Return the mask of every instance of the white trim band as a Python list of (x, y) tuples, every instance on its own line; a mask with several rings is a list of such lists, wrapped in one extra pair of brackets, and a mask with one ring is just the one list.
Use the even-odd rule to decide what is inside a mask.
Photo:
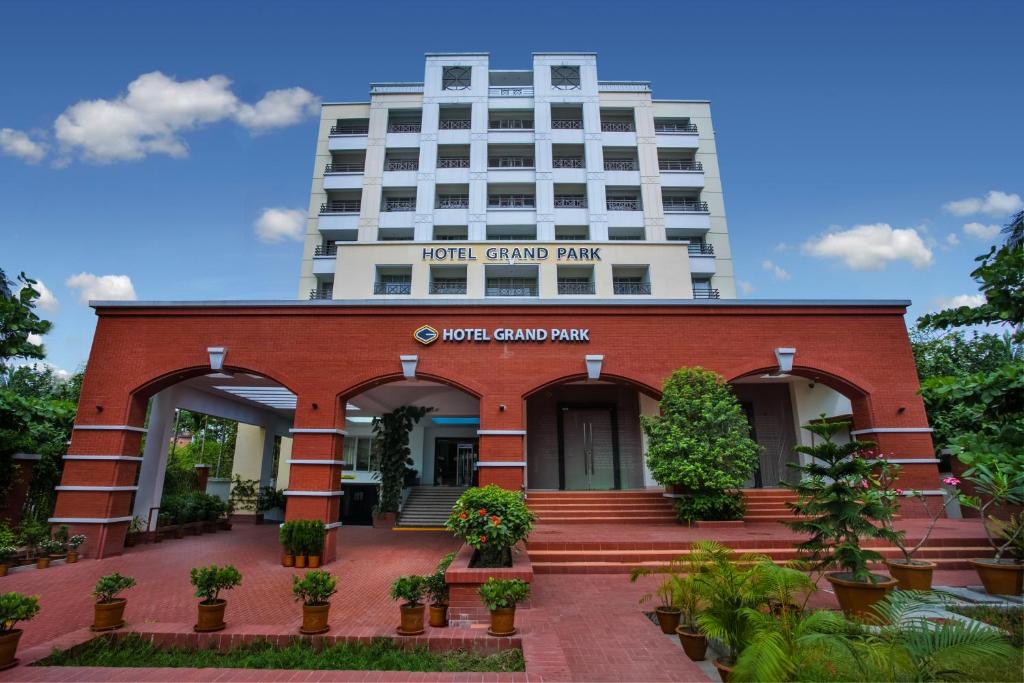
[(132, 520), (132, 516), (123, 516), (125, 517), (105, 518), (86, 518), (64, 517), (54, 517), (47, 520), (50, 523), (81, 524), (110, 524), (128, 522)]
[(42, 454), (16, 453), (11, 456), (13, 460), (26, 461), (38, 461), (42, 459)]
[(919, 494), (926, 496), (945, 496), (948, 492), (944, 490), (923, 490), (905, 489), (902, 495), (905, 497), (910, 497)]
[(74, 425), (73, 430), (85, 430), (108, 431), (118, 430), (125, 431), (129, 431), (141, 433), (145, 433), (149, 430), (143, 427), (138, 427), (127, 425)]
[(527, 463), (524, 461), (490, 461), (482, 462), (478, 461), (476, 464), (478, 468), (481, 467), (526, 467)]
[(506, 430), (478, 429), (476, 433), (480, 435), (507, 436), (523, 436), (527, 434), (527, 430)]
[(331, 428), (290, 428), (289, 432), (293, 434), (335, 434), (343, 436), (347, 436), (347, 432), (343, 430)]
[(909, 427), (905, 428), (893, 427), (874, 427), (872, 428), (854, 430), (849, 433), (853, 436), (862, 434), (877, 433), (930, 433), (934, 431), (931, 427)]
[(116, 492), (137, 491), (139, 486), (90, 486), (86, 485), (82, 486), (74, 485), (59, 485), (53, 488), (58, 491), (72, 491), (95, 492)]
[(143, 460), (142, 456), (105, 455), (104, 455), (65, 455), (62, 459), (67, 460), (106, 461), (127, 461), (140, 462)]
[(297, 491), (287, 490), (283, 492), (285, 496), (314, 497), (336, 497), (343, 496), (344, 492), (340, 490), (334, 491), (304, 491), (296, 490)]
[(290, 459), (285, 462), (290, 465), (292, 464), (305, 465), (325, 465), (342, 466), (346, 464), (344, 460), (333, 460), (303, 459)]
[(935, 464), (941, 462), (937, 459), (933, 458), (886, 458), (883, 460), (880, 459), (868, 460), (872, 463), (886, 462), (894, 464)]
[(329, 530), (337, 528), (341, 528), (343, 525), (343, 523), (339, 521), (337, 522), (333, 522), (325, 525), (325, 529)]

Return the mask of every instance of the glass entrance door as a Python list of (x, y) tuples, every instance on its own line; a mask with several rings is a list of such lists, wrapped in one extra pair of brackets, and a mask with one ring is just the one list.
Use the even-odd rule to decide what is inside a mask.
[(434, 466), (434, 485), (449, 486), (474, 486), (476, 481), (477, 445), (477, 438), (461, 438), (439, 437), (435, 439)]
[(608, 490), (616, 488), (616, 476), (615, 437), (612, 411), (607, 408), (562, 408), (562, 447), (564, 471), (564, 488), (568, 490)]

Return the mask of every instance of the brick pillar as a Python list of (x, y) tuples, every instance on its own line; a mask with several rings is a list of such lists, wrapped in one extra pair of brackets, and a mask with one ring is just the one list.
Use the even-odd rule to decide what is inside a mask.
[[(285, 516), (286, 521), (301, 519), (318, 519), (324, 521), (328, 528), (322, 562), (326, 563), (336, 559), (338, 551), (337, 529), (339, 525), (342, 489), (341, 484), (344, 430), (344, 403), (337, 408), (335, 418), (319, 415), (320, 411), (304, 412), (297, 410), (294, 426), (291, 430), (293, 440), (291, 458), (288, 463), (289, 469), (289, 483), (286, 491), (287, 501)], [(304, 402), (300, 398), (299, 405), (303, 406)]]
[(525, 453), (526, 431), (524, 427), (523, 401), (517, 397), (483, 397), (480, 402), (480, 418), (478, 458), (478, 482), (480, 486), (495, 484), (511, 490), (519, 490), (524, 487), (526, 466)]
[(11, 485), (6, 499), (0, 502), (0, 520), (5, 520), (13, 527), (20, 523), (23, 510), (31, 484), (35, 465), (42, 457), (37, 454), (16, 453), (11, 456), (13, 469)]

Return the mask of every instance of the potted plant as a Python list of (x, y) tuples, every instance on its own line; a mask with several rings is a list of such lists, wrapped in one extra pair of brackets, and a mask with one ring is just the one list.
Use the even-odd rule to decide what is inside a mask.
[(219, 598), (220, 591), (232, 589), (241, 584), (242, 576), (234, 566), (228, 565), (221, 567), (216, 565), (191, 569), (191, 583), (196, 589), (195, 596), (202, 599), (198, 605), (198, 620), (193, 629), (197, 632), (205, 632), (218, 631), (225, 628), (224, 616), (226, 604), (226, 600)]
[(304, 550), (307, 556), (307, 563), (310, 568), (316, 568), (320, 566), (324, 543), (326, 539), (326, 526), (321, 520), (303, 520), (306, 531), (305, 545)]
[(125, 547), (131, 547), (135, 546), (140, 535), (146, 532), (148, 524), (146, 520), (138, 516), (134, 516), (129, 524), (124, 543)]
[(881, 458), (878, 461), (880, 489), (893, 497), (894, 503), (899, 506), (899, 500), (915, 500), (920, 504), (930, 521), (919, 541), (912, 546), (906, 540), (904, 535), (892, 527), (892, 518), (886, 522), (893, 533), (893, 543), (900, 549), (903, 559), (886, 560), (885, 564), (896, 581), (900, 590), (931, 590), (933, 572), (937, 565), (933, 562), (913, 558), (914, 554), (925, 545), (937, 522), (944, 514), (948, 506), (955, 501), (967, 505), (971, 500), (962, 494), (957, 487), (961, 481), (955, 477), (946, 477), (941, 481), (952, 489), (944, 498), (942, 504), (937, 506), (930, 505), (922, 490), (905, 490), (894, 485), (902, 468)]
[(293, 567), (295, 562), (294, 541), (295, 522), (291, 521), (282, 523), (279, 529), (279, 540), (283, 548), (282, 557), (282, 566), (287, 567)]
[[(645, 604), (653, 598), (658, 598), (658, 605), (655, 609), (655, 614), (663, 634), (674, 634), (679, 625), (681, 616), (678, 591), (680, 579), (674, 570), (674, 565), (670, 565), (667, 571), (670, 575), (663, 580), (652, 592), (645, 593), (639, 600), (640, 604)], [(657, 572), (658, 570), (647, 568), (634, 568), (631, 573), (630, 580), (635, 583), (639, 577)]]
[(499, 637), (510, 636), (516, 633), (515, 622), (516, 605), (528, 597), (530, 590), (530, 584), (520, 579), (498, 579), (491, 577), (479, 586), (478, 593), (484, 603), (490, 611), (490, 627), (487, 634)]
[(485, 487), (467, 489), (458, 499), (446, 524), (446, 528), (476, 550), (475, 567), (502, 567), (511, 566), (511, 550), (521, 541), (526, 538), (532, 529), (535, 517), (523, 500), (520, 492), (508, 490), (492, 484)]
[(1024, 582), (1024, 557), (1016, 556), (1014, 550), (1024, 541), (1024, 525), (1020, 516), (1012, 517), (1008, 523), (989, 514), (993, 508), (1024, 503), (1024, 470), (1016, 466), (1024, 463), (1002, 462), (993, 460), (989, 462), (977, 462), (962, 476), (974, 484), (978, 497), (970, 503), (978, 509), (987, 540), (994, 550), (994, 557), (990, 559), (973, 559), (969, 561), (976, 570), (987, 592), (999, 595), (1021, 595)]
[(84, 544), (87, 538), (84, 534), (77, 534), (69, 537), (67, 544), (68, 549), (66, 559), (66, 563), (77, 563), (79, 553), (78, 549)]
[(303, 600), (303, 621), (299, 632), (306, 635), (322, 634), (329, 630), (328, 617), (329, 617), (330, 599), (336, 592), (336, 578), (326, 571), (314, 570), (306, 573), (301, 579), (297, 576), (293, 576), (292, 590), (296, 600)]
[(445, 576), (447, 571), (455, 557), (455, 553), (453, 552), (445, 555), (439, 562), (434, 572), (424, 577), (426, 582), (426, 592), (429, 599), (429, 615), (428, 620), (431, 627), (446, 627), (448, 623), (449, 589)]
[(682, 647), (691, 661), (704, 661), (706, 657), (707, 639), (697, 626), (696, 617), (701, 605), (700, 596), (695, 583), (691, 577), (679, 578), (676, 590), (678, 605), (680, 612), (680, 622), (675, 631)]
[(36, 568), (41, 569), (48, 568), (52, 559), (60, 557), (63, 550), (63, 544), (55, 539), (49, 538), (40, 541), (38, 547), (40, 552), (37, 556), (36, 561)]
[(0, 594), (0, 671), (10, 668), (18, 664), (15, 656), (19, 640), (23, 630), (15, 628), (16, 622), (32, 620), (39, 611), (38, 599), (33, 596), (27, 596), (14, 592)]
[(406, 601), (400, 606), (401, 618), (400, 625), (396, 631), (401, 635), (418, 635), (424, 633), (424, 606), (422, 602), (426, 589), (426, 585), (423, 577), (418, 575), (407, 575), (396, 578), (390, 589), (390, 599)]
[(0, 577), (7, 575), (8, 569), (17, 553), (17, 547), (5, 545), (0, 545)]
[(866, 539), (879, 540), (894, 544), (902, 542), (901, 533), (894, 530), (892, 524), (895, 509), (894, 498), (882, 488), (880, 478), (874, 472), (872, 443), (853, 440), (847, 443), (838, 443), (832, 439), (836, 433), (849, 427), (849, 422), (827, 420), (821, 419), (803, 427), (822, 440), (811, 447), (799, 446), (793, 449), (810, 457), (805, 464), (789, 464), (802, 473), (797, 484), (783, 484), (797, 494), (797, 501), (788, 505), (799, 518), (784, 523), (795, 531), (810, 537), (796, 546), (816, 570), (838, 567), (841, 571), (826, 573), (825, 577), (832, 585), (841, 608), (848, 614), (866, 616), (871, 605), (882, 599), (898, 583), (890, 577), (871, 573), (868, 569), (868, 562), (884, 560), (880, 553), (862, 548), (860, 543)]
[(121, 592), (136, 585), (134, 578), (121, 575), (117, 572), (101, 577), (95, 585), (92, 594), (96, 599), (94, 607), (94, 621), (91, 627), (92, 631), (105, 631), (117, 629), (124, 625), (123, 615), (127, 600), (118, 596)]

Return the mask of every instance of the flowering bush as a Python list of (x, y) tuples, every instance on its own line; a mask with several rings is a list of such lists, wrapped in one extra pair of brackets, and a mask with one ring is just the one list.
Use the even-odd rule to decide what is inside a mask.
[(471, 488), (464, 492), (457, 501), (445, 527), (479, 552), (479, 566), (488, 567), (506, 566), (510, 561), (509, 551), (520, 541), (526, 538), (533, 526), (535, 516), (528, 508), (518, 492), (507, 490), (492, 484), (482, 488)]
[(67, 546), (73, 550), (77, 550), (80, 546), (84, 544), (87, 539), (85, 535), (81, 534), (77, 534), (71, 536), (67, 541)]

